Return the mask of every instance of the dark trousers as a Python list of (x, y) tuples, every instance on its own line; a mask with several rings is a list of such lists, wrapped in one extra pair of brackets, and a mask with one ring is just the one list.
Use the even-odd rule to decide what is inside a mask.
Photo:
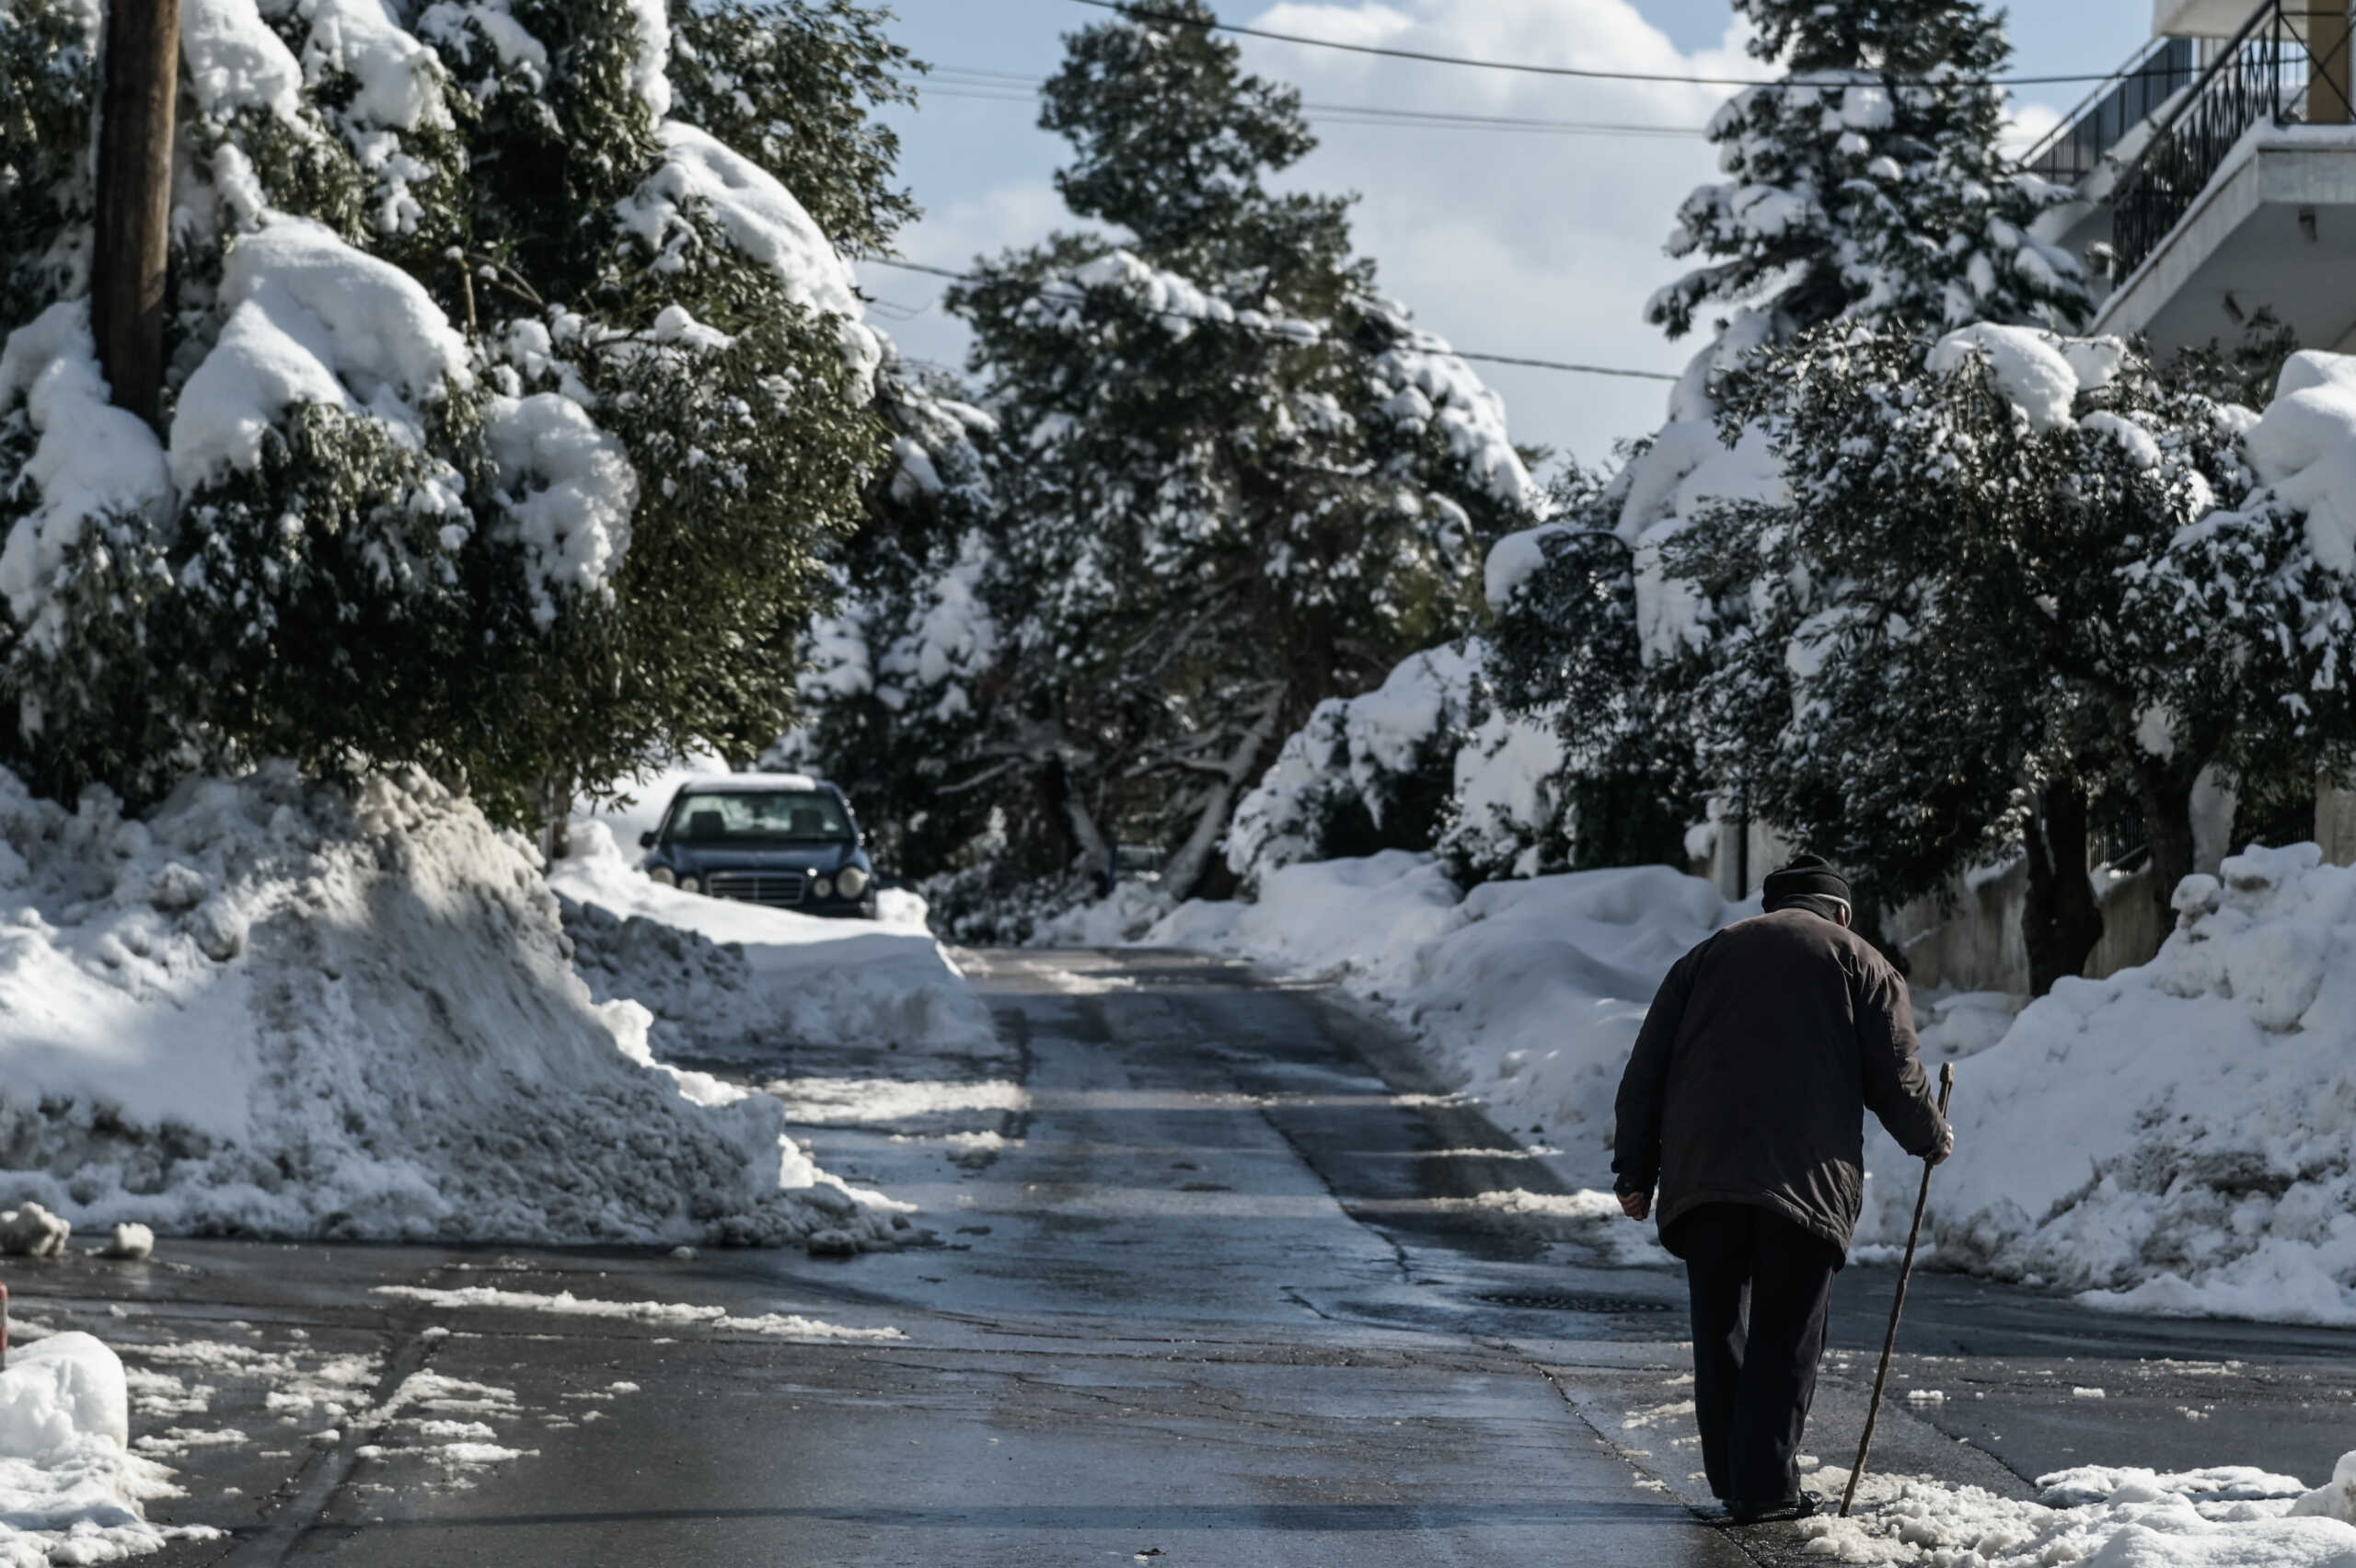
[(1767, 1208), (1738, 1204), (1708, 1204), (1678, 1217), (1668, 1239), (1688, 1269), (1695, 1366), (1695, 1402), (1704, 1469), (1713, 1493), (1720, 1499), (1761, 1506), (1793, 1500), (1799, 1493), (1796, 1461), (1825, 1341), (1831, 1281), (1843, 1258), (1834, 1246)]

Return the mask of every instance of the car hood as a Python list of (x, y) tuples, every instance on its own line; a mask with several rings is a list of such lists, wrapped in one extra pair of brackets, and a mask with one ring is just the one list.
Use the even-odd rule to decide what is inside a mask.
[(831, 872), (859, 858), (855, 847), (842, 844), (823, 844), (764, 849), (721, 847), (672, 846), (660, 858), (678, 871), (698, 873), (731, 870), (796, 870), (807, 872)]

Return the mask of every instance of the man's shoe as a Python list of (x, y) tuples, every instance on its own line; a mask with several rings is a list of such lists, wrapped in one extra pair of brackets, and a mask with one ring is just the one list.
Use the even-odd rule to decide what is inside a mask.
[(1813, 1493), (1802, 1492), (1796, 1499), (1761, 1504), (1735, 1500), (1727, 1504), (1727, 1516), (1734, 1524), (1746, 1525), (1772, 1522), (1785, 1522), (1811, 1517), (1819, 1512), (1819, 1499)]

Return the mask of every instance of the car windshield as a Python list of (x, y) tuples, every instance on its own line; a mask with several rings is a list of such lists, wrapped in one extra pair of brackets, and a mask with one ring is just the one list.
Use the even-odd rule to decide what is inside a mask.
[(852, 836), (850, 822), (839, 798), (823, 790), (699, 791), (682, 797), (674, 809), (668, 834), (672, 838), (694, 845), (764, 840), (829, 841), (849, 840)]

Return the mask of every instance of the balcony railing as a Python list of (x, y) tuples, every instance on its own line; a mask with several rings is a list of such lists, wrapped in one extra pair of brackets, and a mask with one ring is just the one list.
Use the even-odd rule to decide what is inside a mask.
[(2154, 40), (2095, 91), (2027, 154), (2022, 165), (2030, 172), (2057, 183), (2073, 186), (2099, 168), (2103, 156), (2165, 106), (2168, 99), (2192, 84), (2200, 72), (2196, 43), (2189, 38), (2164, 38)]
[(2305, 10), (2288, 11), (2281, 0), (2266, 0), (2215, 57), (2184, 99), (2163, 119), (2114, 190), (2114, 276), (2123, 282), (2154, 253), (2187, 213), (2243, 137), (2261, 121), (2280, 126), (2302, 119), (2345, 124), (2350, 119), (2348, 39), (2343, 32), (2326, 45), (2327, 57), (2318, 61), (2301, 25), (2309, 21)]

